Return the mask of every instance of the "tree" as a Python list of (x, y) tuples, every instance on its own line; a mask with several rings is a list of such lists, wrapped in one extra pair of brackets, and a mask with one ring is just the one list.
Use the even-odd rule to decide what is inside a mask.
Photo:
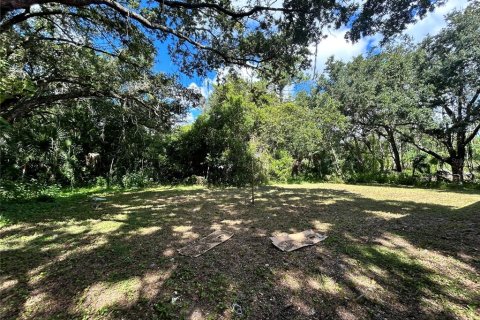
[[(49, 104), (63, 101), (104, 97), (129, 101), (141, 105), (145, 104), (142, 93), (157, 94), (158, 88), (147, 86), (132, 91), (132, 86), (141, 82), (135, 75), (145, 75), (148, 79), (157, 77), (149, 72), (156, 50), (154, 44), (157, 40), (166, 44), (170, 55), (184, 73), (204, 75), (209, 70), (232, 64), (260, 68), (267, 63), (269, 73), (291, 71), (308, 66), (308, 45), (321, 39), (326, 27), (338, 28), (357, 16), (349, 36), (354, 41), (365, 35), (380, 31), (388, 37), (398, 32), (443, 1), (406, 0), (392, 5), (390, 1), (369, 0), (360, 6), (357, 1), (285, 1), (279, 6), (272, 6), (269, 1), (250, 2), (244, 7), (235, 6), (232, 1), (214, 1), (56, 0), (1, 0), (0, 5), (0, 49), (7, 71), (1, 76), (14, 75), (1, 90), (0, 115), (11, 122)], [(80, 72), (84, 67), (87, 74)]]
[[(32, 26), (28, 25), (20, 31), (1, 35), (4, 44), (0, 49), (0, 75), (2, 79), (0, 83), (0, 116), (11, 123), (43, 108), (81, 99), (109, 99), (129, 108), (135, 109), (140, 113), (148, 113), (157, 119), (157, 123), (168, 122), (172, 114), (182, 113), (185, 108), (199, 99), (199, 95), (180, 86), (176, 79), (150, 70), (153, 62), (152, 47), (146, 42), (140, 42), (125, 49), (116, 56), (92, 51), (87, 44), (81, 45), (82, 41), (93, 41), (82, 32), (82, 27), (64, 30), (56, 26), (64, 22), (60, 21), (38, 21)], [(142, 46), (141, 50), (136, 46)], [(65, 38), (60, 37), (63, 33)]]
[(301, 171), (302, 160), (311, 160), (321, 149), (323, 137), (321, 127), (321, 120), (320, 115), (317, 109), (310, 108), (306, 103), (302, 104), (297, 101), (281, 102), (269, 104), (259, 110), (259, 130), (260, 139), (268, 149), (269, 152), (275, 157), (286, 151), (292, 157), (291, 170), (291, 177), (298, 176)]
[[(478, 134), (480, 130), (480, 25), (480, 3), (474, 2), (466, 8), (464, 12), (455, 12), (447, 16), (448, 24), (438, 35), (426, 38), (420, 45), (417, 58), (418, 72), (417, 76), (421, 83), (428, 89), (421, 92), (421, 102), (417, 106), (417, 112), (411, 114), (411, 118), (415, 124), (409, 128), (417, 134), (403, 133), (407, 140), (423, 151), (441, 161), (450, 165), (455, 179), (462, 181), (468, 146)], [(447, 153), (445, 154), (423, 144), (421, 135), (425, 135), (438, 143)]]
[(405, 114), (411, 112), (413, 106), (418, 103), (418, 93), (412, 89), (418, 89), (415, 68), (414, 52), (408, 48), (412, 45), (407, 42), (397, 45), (390, 45), (378, 51), (378, 49), (371, 51), (366, 57), (358, 56), (348, 63), (331, 60), (327, 63), (327, 75), (319, 81), (320, 90), (324, 90), (341, 103), (343, 113), (349, 118), (353, 125), (352, 129), (363, 135), (374, 132), (388, 141), (394, 163), (395, 171), (402, 172), (401, 157), (398, 144), (398, 130), (409, 123), (405, 118)]
[[(2, 24), (0, 30), (4, 31), (32, 18), (52, 18), (62, 16), (70, 16), (73, 21), (97, 25), (107, 25), (112, 30), (124, 35), (127, 31), (126, 24), (133, 30), (148, 30), (161, 40), (171, 37), (174, 42), (169, 50), (183, 62), (194, 62), (217, 67), (225, 63), (245, 64), (271, 60), (280, 57), (286, 62), (298, 55), (306, 57), (308, 53), (305, 49), (309, 42), (320, 39), (324, 28), (328, 26), (338, 28), (356, 15), (356, 20), (349, 35), (351, 39), (356, 40), (365, 35), (380, 32), (390, 36), (404, 29), (406, 25), (425, 15), (427, 11), (442, 3), (442, 1), (431, 1), (409, 0), (393, 5), (386, 1), (366, 1), (361, 7), (354, 1), (285, 1), (279, 6), (274, 6), (267, 1), (260, 1), (253, 4), (249, 2), (245, 7), (240, 8), (229, 1), (153, 1), (146, 2), (102, 0), (3, 0), (0, 6)], [(192, 52), (192, 47), (199, 50)]]
[(256, 118), (256, 105), (253, 101), (261, 104), (263, 99), (261, 91), (252, 88), (243, 80), (228, 77), (224, 84), (216, 85), (208, 103), (206, 112), (196, 119), (192, 125), (180, 129), (169, 148), (169, 159), (174, 163), (178, 163), (181, 178), (187, 178), (192, 175), (204, 176), (209, 183), (224, 184), (230, 184), (240, 186), (251, 183), (254, 152), (252, 145), (255, 134)]

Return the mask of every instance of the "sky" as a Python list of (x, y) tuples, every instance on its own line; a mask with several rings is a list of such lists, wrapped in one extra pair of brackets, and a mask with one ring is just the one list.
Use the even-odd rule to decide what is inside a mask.
[[(328, 37), (318, 44), (316, 62), (316, 72), (321, 73), (325, 67), (325, 63), (329, 57), (334, 56), (337, 60), (341, 60), (346, 62), (359, 55), (367, 53), (371, 48), (378, 45), (381, 38), (380, 34), (363, 38), (356, 43), (352, 43), (346, 40), (344, 36), (348, 29), (346, 26), (341, 29), (330, 31)], [(435, 9), (435, 11), (429, 13), (421, 20), (416, 23), (411, 25), (405, 30), (404, 34), (412, 37), (415, 42), (419, 42), (428, 35), (436, 35), (446, 24), (444, 16), (450, 12), (463, 9), (468, 5), (468, 0), (447, 0), (445, 4)], [(210, 94), (218, 74), (221, 70), (210, 72), (205, 78), (195, 77), (189, 77), (180, 73), (178, 69), (169, 57), (167, 51), (165, 43), (157, 43), (158, 54), (156, 59), (155, 71), (160, 71), (179, 76), (179, 81), (186, 86), (197, 89), (206, 97)], [(202, 111), (198, 109), (190, 109), (182, 123), (191, 123)], [(315, 46), (310, 47), (311, 56), (311, 60), (315, 61)], [(244, 77), (246, 78), (251, 76), (248, 70), (240, 70)], [(294, 87), (288, 89), (293, 92), (303, 89), (301, 85)], [(313, 65), (310, 72), (313, 72)]]
[[(347, 27), (331, 32), (330, 36), (323, 41), (318, 45), (317, 64), (317, 72), (322, 71), (328, 58), (333, 55), (338, 59), (345, 61), (349, 61), (355, 56), (366, 53), (372, 46), (377, 46), (380, 40), (380, 35), (366, 37), (355, 43), (347, 42), (344, 37), (348, 30)], [(427, 14), (425, 18), (410, 26), (405, 30), (404, 34), (411, 36), (415, 42), (419, 42), (429, 34), (434, 35), (438, 33), (446, 24), (444, 16), (455, 9), (464, 9), (468, 4), (468, 0), (448, 0), (445, 5), (439, 7), (433, 12)], [(315, 48), (311, 47), (311, 52), (315, 52)]]

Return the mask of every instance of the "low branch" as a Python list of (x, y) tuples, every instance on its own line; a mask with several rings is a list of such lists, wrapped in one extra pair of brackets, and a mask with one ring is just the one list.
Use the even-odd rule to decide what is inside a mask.
[[(473, 108), (474, 104), (479, 97), (480, 95), (480, 88), (477, 89), (477, 90), (470, 101), (468, 102), (466, 107), (467, 113), (467, 114), (466, 118), (468, 119), (473, 115), (475, 115), (475, 113), (480, 111), (480, 108), (474, 109)], [(473, 113), (472, 111), (473, 109)]]
[(406, 142), (410, 143), (420, 150), (430, 155), (443, 162), (446, 162), (447, 159), (434, 151), (427, 148), (416, 142), (415, 143), (415, 139), (411, 136), (407, 135), (402, 132), (398, 130), (394, 130), (403, 137)]
[(257, 5), (245, 11), (233, 11), (215, 3), (192, 3), (176, 1), (157, 1), (162, 5), (179, 8), (178, 7), (189, 9), (200, 9), (207, 8), (216, 10), (216, 11), (237, 19), (251, 16), (259, 12), (267, 11), (288, 13), (299, 12), (308, 13), (308, 10), (293, 9), (283, 8), (277, 8), (265, 6), (259, 6)]
[(45, 96), (39, 96), (29, 97), (29, 99), (18, 99), (12, 103), (6, 106), (14, 106), (14, 108), (5, 108), (5, 100), (0, 106), (0, 115), (4, 118), (10, 123), (14, 123), (17, 119), (23, 117), (31, 112), (35, 108), (44, 105), (56, 103), (62, 101), (75, 99), (82, 98), (105, 97), (105, 92), (82, 90), (80, 91), (73, 91), (65, 93), (58, 94)]
[(63, 38), (47, 37), (42, 37), (44, 36), (40, 37), (33, 38), (35, 39), (33, 40), (50, 41), (58, 42), (73, 45), (77, 47), (81, 47), (87, 49), (93, 50), (93, 51), (105, 54), (114, 57), (118, 57), (118, 54), (114, 53), (91, 46), (71, 40)]
[(0, 34), (6, 31), (15, 25), (22, 22), (34, 17), (43, 17), (58, 14), (64, 14), (65, 12), (61, 10), (49, 10), (51, 11), (32, 12), (26, 11), (14, 16), (11, 18), (0, 24)]

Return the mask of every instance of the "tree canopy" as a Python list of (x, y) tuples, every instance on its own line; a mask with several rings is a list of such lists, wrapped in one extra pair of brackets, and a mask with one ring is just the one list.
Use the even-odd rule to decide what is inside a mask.
[(443, 2), (412, 0), (399, 2), (394, 5), (389, 1), (367, 1), (361, 5), (354, 1), (287, 1), (274, 5), (267, 1), (248, 2), (240, 6), (230, 1), (141, 1), (83, 0), (79, 1), (47, 0), (5, 0), (0, 3), (1, 74), (3, 79), (0, 101), (0, 115), (10, 123), (48, 104), (61, 103), (68, 100), (88, 99), (102, 97), (114, 99), (158, 113), (155, 106), (165, 104), (164, 95), (180, 104), (190, 99), (194, 105), (199, 99), (185, 90), (171, 76), (157, 75), (151, 71), (159, 42), (163, 43), (162, 50), (167, 50), (172, 60), (183, 73), (205, 75), (208, 70), (216, 70), (229, 64), (261, 69), (265, 76), (274, 80), (279, 74), (290, 73), (308, 67), (310, 53), (308, 46), (321, 40), (329, 28), (338, 28), (353, 20), (348, 37), (354, 41), (365, 35), (381, 32), (387, 39)]

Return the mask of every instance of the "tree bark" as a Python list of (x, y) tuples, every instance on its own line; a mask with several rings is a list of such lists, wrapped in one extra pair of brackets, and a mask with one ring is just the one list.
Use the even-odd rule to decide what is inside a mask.
[(456, 150), (450, 153), (450, 157), (448, 162), (452, 169), (453, 181), (459, 183), (463, 182), (463, 178), (466, 154), (466, 146), (464, 143), (465, 131), (457, 134), (457, 143)]
[(458, 183), (463, 182), (464, 164), (464, 158), (456, 157), (458, 158), (453, 158), (449, 164), (450, 164), (452, 169), (453, 181)]
[(295, 159), (292, 165), (291, 174), (292, 177), (295, 177), (299, 175), (301, 166), (302, 159), (300, 158), (296, 158), (298, 159)]
[(395, 138), (393, 130), (387, 129), (386, 130), (387, 134), (387, 138), (392, 150), (392, 153), (395, 165), (395, 171), (400, 172), (404, 171), (403, 170), (401, 162), (401, 159), (397, 144)]

